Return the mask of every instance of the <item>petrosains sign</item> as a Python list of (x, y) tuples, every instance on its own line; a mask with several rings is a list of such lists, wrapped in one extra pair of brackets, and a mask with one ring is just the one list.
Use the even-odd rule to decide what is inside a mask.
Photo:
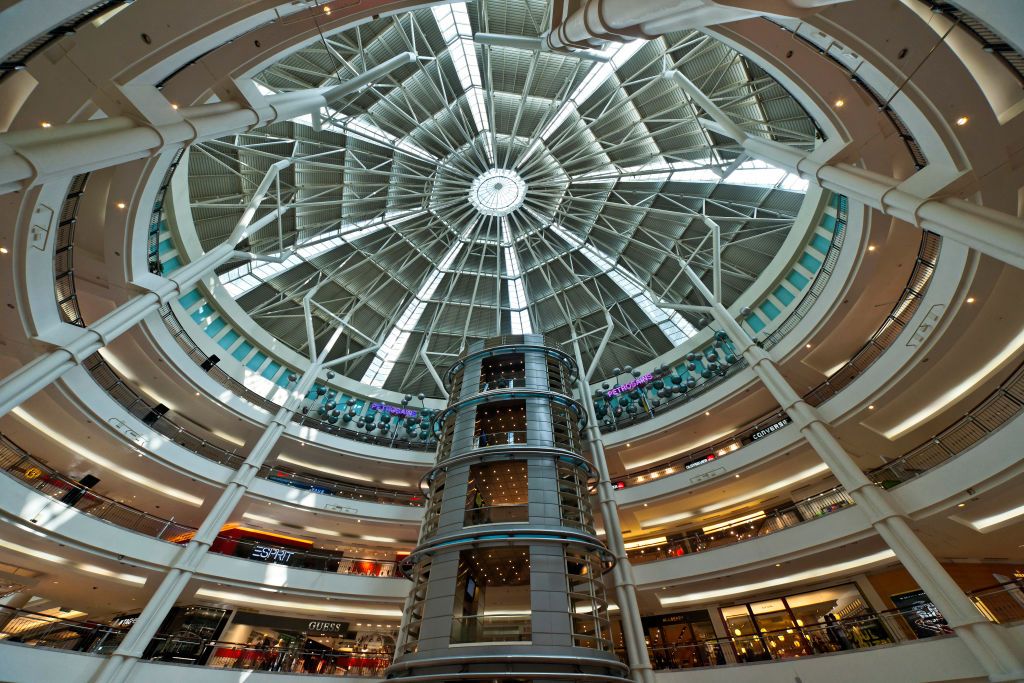
[(766, 436), (791, 423), (791, 420), (787, 417), (783, 417), (782, 419), (772, 424), (755, 431), (751, 436), (751, 440), (757, 440)]

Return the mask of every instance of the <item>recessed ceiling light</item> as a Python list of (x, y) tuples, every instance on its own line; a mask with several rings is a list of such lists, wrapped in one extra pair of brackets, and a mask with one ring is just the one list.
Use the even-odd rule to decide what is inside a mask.
[(51, 128), (52, 124), (50, 122), (44, 121), (40, 124), (42, 128)]
[(845, 105), (845, 101), (842, 98), (835, 100), (834, 104), (836, 108), (841, 108)]
[(966, 125), (969, 121), (969, 117), (965, 115), (961, 115), (963, 116), (958, 117), (955, 122), (957, 126), (962, 126)]
[(624, 444), (627, 446), (625, 447), (629, 447), (632, 445), (629, 443)]
[(709, 411), (705, 411), (705, 416), (710, 416), (710, 412)]
[(876, 246), (874, 245), (869, 245), (868, 247), (868, 251), (870, 252), (874, 252), (876, 250)]
[(740, 474), (736, 474), (735, 477), (736, 478), (740, 478)]
[(5, 247), (0, 247), (0, 254), (5, 254), (9, 253), (9, 250)]
[(123, 202), (118, 202), (116, 205), (117, 208), (122, 210), (126, 208), (126, 204)]
[(868, 406), (868, 410), (874, 410), (875, 408), (875, 406), (873, 404)]
[(177, 110), (179, 108), (177, 104), (173, 104), (172, 102), (171, 107), (173, 110)]
[(805, 346), (805, 348), (811, 348), (812, 346), (812, 344), (811, 343), (807, 343)]
[(962, 508), (966, 507), (966, 503), (961, 503), (957, 505), (958, 508)]
[(969, 297), (966, 299), (966, 303), (971, 304), (973, 304), (974, 303), (976, 299), (973, 297)]

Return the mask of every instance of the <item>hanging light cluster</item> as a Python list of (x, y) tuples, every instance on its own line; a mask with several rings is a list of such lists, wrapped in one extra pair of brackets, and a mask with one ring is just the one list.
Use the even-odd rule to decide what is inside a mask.
[[(368, 435), (376, 431), (382, 436), (392, 435), (392, 442), (398, 437), (399, 431), (404, 428), (406, 440), (419, 440), (425, 443), (432, 439), (430, 424), (435, 411), (424, 407), (425, 394), (419, 393), (416, 398), (420, 401), (421, 408), (416, 417), (403, 417), (396, 415), (391, 415), (382, 410), (370, 410), (365, 413), (361, 412), (363, 405), (354, 398), (345, 398), (335, 389), (330, 389), (323, 385), (317, 384), (307, 399), (307, 403), (301, 407), (301, 414), (336, 427), (340, 421), (342, 428), (354, 431), (363, 429)], [(401, 402), (404, 409), (413, 401), (412, 395), (405, 395)], [(328, 382), (335, 377), (335, 372), (329, 371), (325, 374)], [(296, 381), (297, 375), (293, 374), (288, 377), (291, 382)]]
[[(614, 385), (604, 381), (595, 395), (597, 417), (607, 426), (626, 416), (631, 417), (641, 412), (649, 412), (663, 403), (676, 397), (683, 397), (699, 385), (716, 377), (726, 377), (729, 367), (740, 361), (726, 332), (719, 331), (715, 333), (713, 345), (699, 352), (691, 352), (685, 355), (685, 363), (673, 369), (664, 363), (649, 373), (650, 380), (637, 386), (629, 386), (645, 376), (641, 370), (628, 366), (613, 369)], [(626, 383), (619, 381), (620, 374), (626, 374)]]

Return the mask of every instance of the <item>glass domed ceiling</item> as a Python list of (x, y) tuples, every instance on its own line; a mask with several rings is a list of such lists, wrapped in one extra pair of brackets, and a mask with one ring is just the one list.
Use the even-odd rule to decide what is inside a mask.
[[(264, 330), (306, 355), (301, 298), (321, 281), (315, 301), (351, 326), (338, 357), (379, 341), (381, 349), (340, 368), (350, 378), (405, 393), (438, 395), (420, 352), (442, 367), (468, 342), (500, 334), (537, 332), (559, 342), (603, 328), (607, 310), (616, 326), (597, 376), (609, 376), (614, 366), (642, 365), (692, 336), (702, 321), (659, 306), (659, 301), (703, 304), (679, 267), (686, 260), (710, 282), (711, 242), (702, 214), (722, 225), (724, 303), (733, 302), (773, 260), (791, 228), (806, 188), (798, 179), (742, 155), (734, 143), (702, 125), (703, 114), (663, 72), (675, 68), (688, 75), (747, 131), (808, 149), (817, 143), (817, 128), (796, 101), (760, 67), (708, 35), (688, 30), (653, 40), (610, 45), (596, 53), (569, 55), (473, 43), (477, 32), (537, 37), (543, 32), (547, 1), (490, 0), (420, 9), (328, 35), (285, 57), (255, 78), (265, 93), (334, 85), (406, 51), (420, 57), (321, 113), (196, 146), (188, 155), (189, 196), (197, 238), (206, 250), (225, 240), (272, 162), (295, 157), (260, 212), (265, 215), (280, 203), (288, 209), (242, 245), (253, 253), (279, 255), (278, 262), (229, 263), (218, 274), (226, 292)], [(583, 337), (585, 359), (596, 349), (599, 333)], [(326, 335), (335, 322), (320, 311), (318, 334)]]

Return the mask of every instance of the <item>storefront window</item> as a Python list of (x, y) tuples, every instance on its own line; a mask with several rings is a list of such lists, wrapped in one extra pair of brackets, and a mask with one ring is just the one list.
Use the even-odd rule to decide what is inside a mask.
[(645, 627), (653, 664), (656, 669), (669, 669), (692, 668), (721, 665), (726, 662), (707, 611), (701, 611), (671, 614), (644, 618), (643, 623)]
[(883, 622), (869, 607), (855, 584), (845, 584), (837, 587), (722, 609), (739, 662), (766, 658), (781, 659), (870, 647), (893, 642)]

